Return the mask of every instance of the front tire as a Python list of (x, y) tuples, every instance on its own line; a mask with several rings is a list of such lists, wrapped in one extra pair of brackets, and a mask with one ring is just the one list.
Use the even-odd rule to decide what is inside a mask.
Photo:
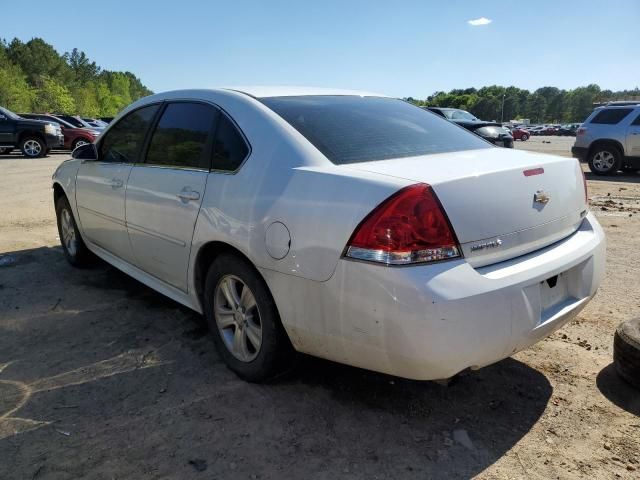
[(523, 142), (528, 140), (529, 139), (529, 135), (527, 134), (523, 134), (521, 137), (521, 141), (523, 141)]
[(74, 141), (72, 145), (72, 150), (74, 150), (78, 147), (89, 143), (91, 142), (89, 142), (83, 138), (79, 138), (75, 140)]
[(44, 156), (46, 151), (46, 146), (43, 140), (37, 137), (26, 137), (21, 143), (20, 147), (23, 155), (28, 158), (38, 158)]
[(609, 175), (613, 174), (621, 168), (621, 156), (619, 150), (613, 146), (605, 145), (593, 148), (589, 155), (588, 162), (591, 172), (597, 175)]
[(274, 301), (265, 282), (251, 264), (242, 258), (232, 254), (221, 254), (212, 264), (207, 275), (204, 294), (205, 314), (218, 351), (228, 367), (244, 380), (251, 382), (261, 382), (271, 379), (287, 370), (291, 364), (293, 349), (283, 327)]
[(86, 246), (81, 236), (74, 218), (72, 210), (66, 197), (62, 196), (56, 201), (56, 210), (57, 224), (60, 240), (65, 256), (71, 265), (80, 268), (91, 265), (92, 255)]

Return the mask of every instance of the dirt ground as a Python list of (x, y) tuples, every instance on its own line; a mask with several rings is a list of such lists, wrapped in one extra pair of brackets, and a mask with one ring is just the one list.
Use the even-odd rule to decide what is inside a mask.
[[(104, 264), (82, 271), (68, 266), (58, 245), (50, 185), (51, 172), (68, 155), (56, 154), (45, 159), (27, 160), (15, 155), (0, 157), (0, 479), (148, 479), (155, 478), (322, 479), (453, 478), (514, 479), (640, 478), (640, 393), (620, 381), (612, 368), (612, 336), (617, 323), (640, 314), (640, 174), (600, 178), (588, 175), (591, 203), (608, 236), (608, 273), (599, 293), (579, 317), (546, 340), (498, 364), (462, 376), (449, 386), (403, 380), (310, 358), (301, 358), (296, 372), (274, 384), (254, 385), (241, 382), (221, 362), (200, 317)], [(573, 138), (536, 137), (515, 147), (568, 155)]]

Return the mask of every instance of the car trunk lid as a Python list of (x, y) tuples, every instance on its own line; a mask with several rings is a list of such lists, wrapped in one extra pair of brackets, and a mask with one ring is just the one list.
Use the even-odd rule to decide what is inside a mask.
[(348, 167), (430, 184), (440, 200), (450, 220), (468, 262), (476, 267), (487, 265), (525, 254), (551, 244), (573, 233), (580, 225), (587, 209), (582, 174), (578, 162), (574, 159), (536, 154), (528, 152), (488, 148), (476, 150), (353, 164)]

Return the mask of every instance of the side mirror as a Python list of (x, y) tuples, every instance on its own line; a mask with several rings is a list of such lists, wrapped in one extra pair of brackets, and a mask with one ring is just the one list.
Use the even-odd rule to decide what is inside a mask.
[(93, 144), (85, 144), (79, 146), (72, 151), (72, 157), (76, 159), (80, 159), (84, 161), (97, 161), (98, 157), (96, 146)]
[(8, 120), (7, 119), (7, 118), (4, 114), (0, 114), (0, 121)]

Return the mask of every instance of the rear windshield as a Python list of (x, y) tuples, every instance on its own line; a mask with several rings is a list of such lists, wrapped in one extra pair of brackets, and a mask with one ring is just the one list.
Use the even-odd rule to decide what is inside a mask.
[(336, 164), (345, 164), (474, 149), (491, 148), (489, 144), (475, 135), (435, 114), (401, 100), (376, 97), (342, 96), (295, 96), (291, 97), (268, 97), (260, 100), (287, 121), (331, 161)]

